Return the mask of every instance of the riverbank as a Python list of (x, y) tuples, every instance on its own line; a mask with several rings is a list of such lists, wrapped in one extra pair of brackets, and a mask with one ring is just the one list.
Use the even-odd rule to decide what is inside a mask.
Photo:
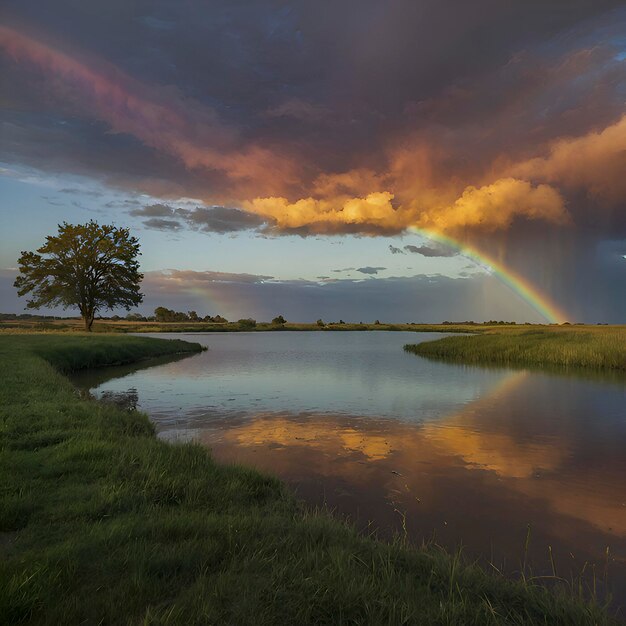
[(389, 545), (363, 536), (328, 515), (304, 512), (279, 481), (246, 468), (216, 465), (205, 448), (189, 444), (170, 445), (156, 439), (148, 418), (140, 413), (123, 411), (110, 405), (80, 399), (62, 372), (201, 348), (196, 344), (130, 337), (43, 334), (0, 337), (2, 471), (0, 475), (0, 613), (10, 623), (194, 623), (272, 624), (277, 623), (452, 623), (465, 624), (540, 623), (566, 624), (612, 623), (604, 611), (569, 594), (550, 592), (530, 581), (518, 582), (460, 563), (460, 559), (434, 548), (412, 549), (401, 541)]
[[(329, 322), (322, 325), (315, 323), (294, 323), (276, 324), (260, 322), (254, 324), (235, 322), (216, 323), (210, 322), (173, 322), (96, 320), (92, 328), (92, 333), (222, 333), (243, 332), (336, 331), (403, 331), (426, 332), (476, 332), (486, 332), (492, 326), (479, 324), (393, 324), (381, 323), (375, 324), (359, 323)], [(0, 334), (6, 333), (13, 334), (21, 332), (64, 332), (84, 332), (84, 325), (81, 319), (67, 318), (55, 320), (0, 320)]]
[(527, 330), (507, 328), (501, 331), (493, 328), (488, 332), (476, 336), (448, 337), (418, 344), (407, 344), (405, 350), (424, 357), (435, 359), (473, 364), (488, 364), (514, 366), (543, 367), (585, 368), (591, 370), (603, 370), (626, 371), (626, 327), (585, 326), (577, 327), (565, 327), (561, 326)]

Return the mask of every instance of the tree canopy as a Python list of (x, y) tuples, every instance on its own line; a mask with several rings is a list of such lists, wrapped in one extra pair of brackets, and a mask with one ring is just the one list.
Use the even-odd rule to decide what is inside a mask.
[(30, 295), (26, 308), (35, 309), (45, 306), (77, 307), (84, 321), (86, 331), (91, 329), (96, 312), (104, 309), (123, 308), (127, 310), (141, 303), (144, 298), (138, 288), (143, 276), (139, 271), (140, 244), (137, 238), (133, 237), (128, 229), (107, 225), (100, 225), (92, 220), (85, 224), (75, 225), (64, 222), (58, 226), (58, 234), (46, 237), (46, 243), (35, 252), (23, 251), (19, 260), (19, 274), (14, 283), (19, 296)]

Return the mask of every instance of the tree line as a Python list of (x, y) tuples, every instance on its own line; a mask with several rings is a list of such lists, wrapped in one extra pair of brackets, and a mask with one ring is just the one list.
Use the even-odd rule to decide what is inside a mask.
[(211, 316), (211, 315), (200, 316), (196, 311), (192, 310), (187, 312), (177, 311), (160, 306), (154, 310), (154, 319), (158, 322), (198, 322), (221, 323), (228, 323), (227, 319), (220, 315)]

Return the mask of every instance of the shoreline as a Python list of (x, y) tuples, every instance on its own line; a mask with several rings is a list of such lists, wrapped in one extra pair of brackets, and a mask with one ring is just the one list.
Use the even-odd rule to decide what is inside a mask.
[(171, 444), (158, 440), (146, 415), (78, 398), (71, 383), (61, 373), (110, 363), (123, 358), (125, 362), (182, 351), (199, 352), (199, 344), (141, 337), (92, 335), (0, 335), (0, 368), (6, 383), (0, 391), (6, 468), (3, 475), (1, 530), (9, 539), (1, 544), (0, 610), (14, 622), (142, 621), (195, 621), (242, 623), (317, 623), (341, 614), (346, 621), (376, 623), (501, 623), (505, 621), (535, 623), (613, 623), (613, 619), (598, 604), (586, 603), (572, 591), (549, 590), (531, 581), (516, 581), (481, 569), (439, 549), (411, 547), (399, 539), (388, 543), (362, 536), (352, 528), (326, 514), (306, 511), (279, 480), (244, 467), (216, 465), (207, 450), (195, 444)]
[(626, 373), (626, 327), (604, 327), (591, 331), (587, 328), (567, 331), (561, 330), (540, 329), (486, 333), (481, 335), (448, 337), (417, 344), (408, 344), (404, 346), (405, 351), (433, 360), (470, 365), (513, 367), (528, 367), (538, 370), (548, 370), (553, 367), (576, 372), (605, 372), (619, 374)]

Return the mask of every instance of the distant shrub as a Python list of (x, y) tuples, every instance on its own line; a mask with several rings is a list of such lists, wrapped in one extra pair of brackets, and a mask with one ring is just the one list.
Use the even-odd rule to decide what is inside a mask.
[(285, 318), (281, 315), (278, 316), (272, 319), (272, 325), (282, 325), (286, 324), (286, 322)]
[(245, 328), (252, 328), (256, 327), (257, 323), (255, 319), (249, 318), (245, 318), (243, 319), (239, 319), (237, 323), (240, 327)]
[(325, 325), (324, 321), (321, 318), (317, 320), (316, 324), (320, 327), (324, 327)]

